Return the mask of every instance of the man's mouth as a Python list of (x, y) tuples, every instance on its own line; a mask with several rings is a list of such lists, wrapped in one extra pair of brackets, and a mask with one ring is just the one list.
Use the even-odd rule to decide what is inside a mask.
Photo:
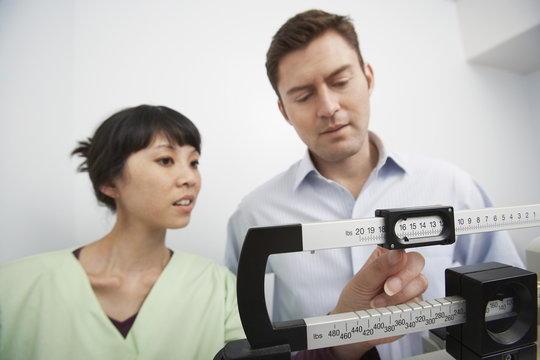
[(347, 124), (342, 124), (344, 125), (341, 125), (327, 129), (324, 132), (323, 130), (323, 134), (326, 134), (335, 132), (347, 126)]

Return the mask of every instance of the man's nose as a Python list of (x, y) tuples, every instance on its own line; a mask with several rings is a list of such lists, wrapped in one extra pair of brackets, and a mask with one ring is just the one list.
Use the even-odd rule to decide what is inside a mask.
[(339, 99), (338, 96), (331, 91), (327, 87), (323, 87), (319, 92), (318, 101), (318, 116), (325, 118), (332, 118), (336, 112), (340, 109)]

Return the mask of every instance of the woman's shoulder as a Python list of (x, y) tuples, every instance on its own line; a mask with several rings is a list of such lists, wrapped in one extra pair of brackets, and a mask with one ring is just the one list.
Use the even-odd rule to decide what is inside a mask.
[(217, 276), (226, 278), (227, 277), (234, 277), (230, 270), (214, 261), (213, 259), (208, 258), (195, 254), (178, 251), (174, 251), (174, 254), (171, 259), (171, 264), (174, 270), (183, 272), (184, 273), (191, 273), (195, 276), (205, 275), (214, 277)]
[(33, 277), (38, 277), (43, 274), (58, 268), (62, 264), (66, 262), (75, 259), (72, 253), (73, 249), (67, 249), (65, 250), (55, 251), (28, 256), (0, 264), (0, 283), (8, 281), (19, 281)]

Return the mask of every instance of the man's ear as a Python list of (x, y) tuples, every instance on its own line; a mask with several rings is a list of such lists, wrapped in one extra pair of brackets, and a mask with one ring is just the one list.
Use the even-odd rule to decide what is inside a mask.
[(368, 85), (369, 96), (370, 95), (371, 95), (373, 91), (374, 87), (374, 75), (373, 70), (370, 64), (369, 63), (365, 63), (364, 68), (364, 72)]
[(118, 196), (118, 192), (115, 186), (112, 182), (108, 182), (99, 186), (99, 188), (100, 192), (109, 197), (113, 199), (116, 199)]
[(282, 115), (287, 122), (292, 125), (286, 113), (285, 109), (282, 104), (280, 99), (277, 100), (278, 107)]

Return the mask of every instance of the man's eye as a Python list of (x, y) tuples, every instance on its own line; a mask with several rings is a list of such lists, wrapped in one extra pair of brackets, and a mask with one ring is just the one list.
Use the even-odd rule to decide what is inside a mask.
[(161, 158), (156, 161), (161, 165), (165, 166), (173, 164), (173, 159), (169, 157), (165, 157), (167, 158)]
[(300, 103), (304, 103), (304, 102), (308, 101), (309, 97), (310, 99), (311, 94), (307, 94), (307, 95), (302, 96), (296, 99), (296, 102)]
[(347, 85), (348, 84), (348, 80), (340, 80), (342, 81), (338, 81), (335, 83), (334, 84), (335, 87), (343, 87)]
[(197, 160), (195, 160), (191, 162), (191, 166), (194, 168), (198, 168), (199, 164), (199, 161)]

